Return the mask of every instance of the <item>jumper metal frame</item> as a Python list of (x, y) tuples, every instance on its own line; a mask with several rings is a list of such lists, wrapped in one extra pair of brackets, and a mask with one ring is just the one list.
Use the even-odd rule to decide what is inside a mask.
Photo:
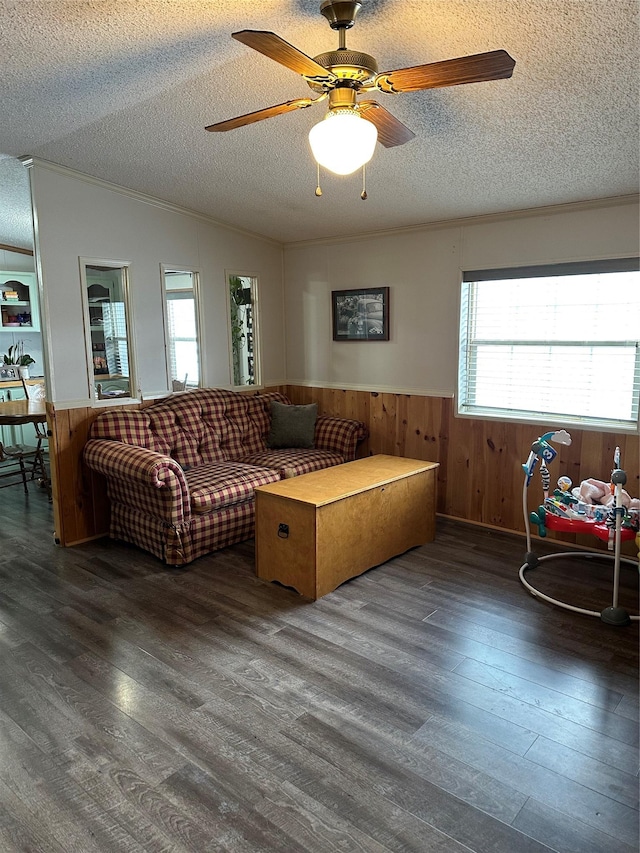
[[(611, 476), (614, 498), (613, 507), (609, 510), (606, 524), (597, 525), (587, 521), (566, 521), (550, 514), (545, 516), (542, 506), (542, 518), (535, 513), (529, 514), (527, 506), (528, 487), (537, 463), (540, 462), (540, 471), (545, 502), (549, 495), (550, 476), (546, 465), (558, 454), (549, 442), (569, 445), (572, 437), (564, 430), (547, 433), (533, 442), (527, 462), (522, 465), (525, 474), (522, 497), (527, 543), (525, 562), (519, 569), (520, 580), (533, 596), (565, 609), (586, 615), (598, 617), (607, 624), (621, 626), (640, 620), (640, 616), (629, 614), (625, 608), (619, 606), (619, 582), (621, 564), (640, 568), (640, 564), (630, 558), (622, 557), (620, 552), (623, 535), (622, 523), (625, 511), (622, 501), (622, 488), (626, 483), (626, 474), (620, 467), (620, 453), (617, 447), (614, 456), (614, 469)], [(613, 581), (612, 604), (601, 611), (589, 610), (552, 597), (538, 590), (526, 577), (526, 573), (538, 567), (541, 562), (559, 559), (603, 560), (613, 561)], [(540, 535), (544, 537), (544, 521), (551, 528), (593, 533), (602, 539), (606, 536), (613, 553), (598, 551), (571, 551), (555, 553), (538, 557), (532, 549), (530, 520), (540, 525)]]

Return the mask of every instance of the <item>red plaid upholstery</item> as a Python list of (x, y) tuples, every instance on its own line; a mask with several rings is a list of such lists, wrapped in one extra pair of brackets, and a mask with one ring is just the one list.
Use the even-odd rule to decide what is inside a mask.
[(295, 476), (354, 459), (358, 441), (366, 437), (366, 428), (358, 421), (322, 416), (317, 419), (314, 449), (269, 450), (264, 442), (270, 428), (271, 400), (291, 404), (283, 394), (274, 393), (246, 395), (219, 389), (198, 389), (166, 398), (141, 411), (131, 410), (106, 411), (97, 417), (84, 452), (85, 463), (107, 477), (107, 489), (112, 505), (110, 536), (136, 544), (170, 565), (184, 565), (204, 554), (251, 537), (254, 532), (254, 489), (285, 477)]
[(341, 455), (316, 449), (271, 449), (261, 453), (253, 454), (245, 457), (241, 460), (244, 464), (260, 466), (275, 469), (282, 479), (296, 476), (343, 463), (344, 459)]
[(167, 455), (170, 448), (162, 435), (154, 434), (150, 428), (150, 421), (148, 415), (141, 411), (126, 411), (107, 411), (101, 414), (93, 423), (90, 428), (89, 437), (95, 439), (109, 439), (143, 447)]
[(278, 471), (249, 464), (245, 465), (237, 462), (206, 464), (184, 472), (190, 490), (192, 511), (197, 514), (208, 513), (214, 510), (253, 499), (254, 488), (278, 481), (280, 477)]
[(319, 416), (316, 421), (315, 438), (315, 448), (330, 451), (340, 454), (343, 462), (355, 460), (358, 443), (366, 438), (368, 433), (366, 426), (361, 422), (348, 419), (325, 416)]
[(110, 536), (133, 544), (151, 553), (169, 565), (184, 565), (192, 560), (191, 554), (192, 550), (190, 528), (189, 524), (175, 526), (166, 524), (157, 518), (137, 509), (113, 501), (111, 513)]
[(186, 565), (201, 556), (250, 538), (254, 535), (255, 507), (252, 500), (206, 514), (194, 516), (190, 524), (176, 527), (165, 525), (141, 512), (114, 504), (112, 510), (110, 536), (135, 545), (153, 554), (168, 565), (177, 566)]
[(215, 512), (193, 517), (190, 529), (190, 561), (210, 552), (249, 539), (254, 535), (255, 510), (255, 503), (253, 499), (246, 502), (223, 508)]
[(181, 467), (172, 459), (142, 448), (113, 441), (99, 440), (90, 440), (84, 448), (84, 460), (91, 468), (107, 476), (107, 491), (112, 502), (144, 511), (166, 523), (176, 525), (189, 520), (190, 515), (188, 487)]

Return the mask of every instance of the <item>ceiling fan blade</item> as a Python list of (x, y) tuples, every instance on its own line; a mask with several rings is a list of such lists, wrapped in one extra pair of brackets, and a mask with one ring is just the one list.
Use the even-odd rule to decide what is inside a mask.
[(320, 83), (328, 83), (333, 82), (337, 79), (335, 75), (274, 33), (266, 31), (243, 30), (232, 34), (233, 38), (237, 40), (310, 80)]
[(369, 121), (376, 126), (378, 133), (378, 141), (385, 147), (392, 147), (404, 144), (415, 137), (414, 133), (387, 110), (374, 100), (359, 101), (358, 106), (363, 118)]
[(296, 99), (246, 114), (207, 126), (205, 129), (212, 132), (222, 132), (231, 130), (299, 109), (308, 107), (321, 100), (325, 100), (326, 94), (318, 98), (304, 98)]
[(409, 92), (476, 82), (482, 82), (511, 77), (516, 61), (503, 49), (490, 52), (406, 68), (377, 75), (375, 85), (381, 90), (388, 93)]

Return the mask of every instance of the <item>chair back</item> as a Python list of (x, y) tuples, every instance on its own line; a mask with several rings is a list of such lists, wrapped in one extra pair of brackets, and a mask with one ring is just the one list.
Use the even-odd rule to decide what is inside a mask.
[(21, 375), (20, 380), (24, 389), (24, 396), (29, 400), (38, 400), (43, 403), (47, 398), (47, 393), (44, 384), (44, 379), (33, 382), (28, 386), (23, 377)]
[(44, 380), (39, 381), (28, 384), (27, 383), (22, 375), (20, 378), (24, 391), (26, 400), (40, 401), (44, 402), (46, 398), (46, 393)]
[(187, 384), (188, 374), (185, 374), (184, 381), (174, 379), (172, 382), (172, 391), (175, 392), (183, 391), (187, 390)]

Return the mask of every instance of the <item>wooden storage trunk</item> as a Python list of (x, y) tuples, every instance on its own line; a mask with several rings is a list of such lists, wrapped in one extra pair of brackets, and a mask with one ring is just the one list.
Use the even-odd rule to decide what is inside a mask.
[(305, 596), (316, 599), (333, 590), (345, 581), (413, 547), (433, 540), (435, 532), (436, 475), (437, 463), (384, 455), (376, 455), (256, 489), (256, 560), (258, 577), (292, 587)]

